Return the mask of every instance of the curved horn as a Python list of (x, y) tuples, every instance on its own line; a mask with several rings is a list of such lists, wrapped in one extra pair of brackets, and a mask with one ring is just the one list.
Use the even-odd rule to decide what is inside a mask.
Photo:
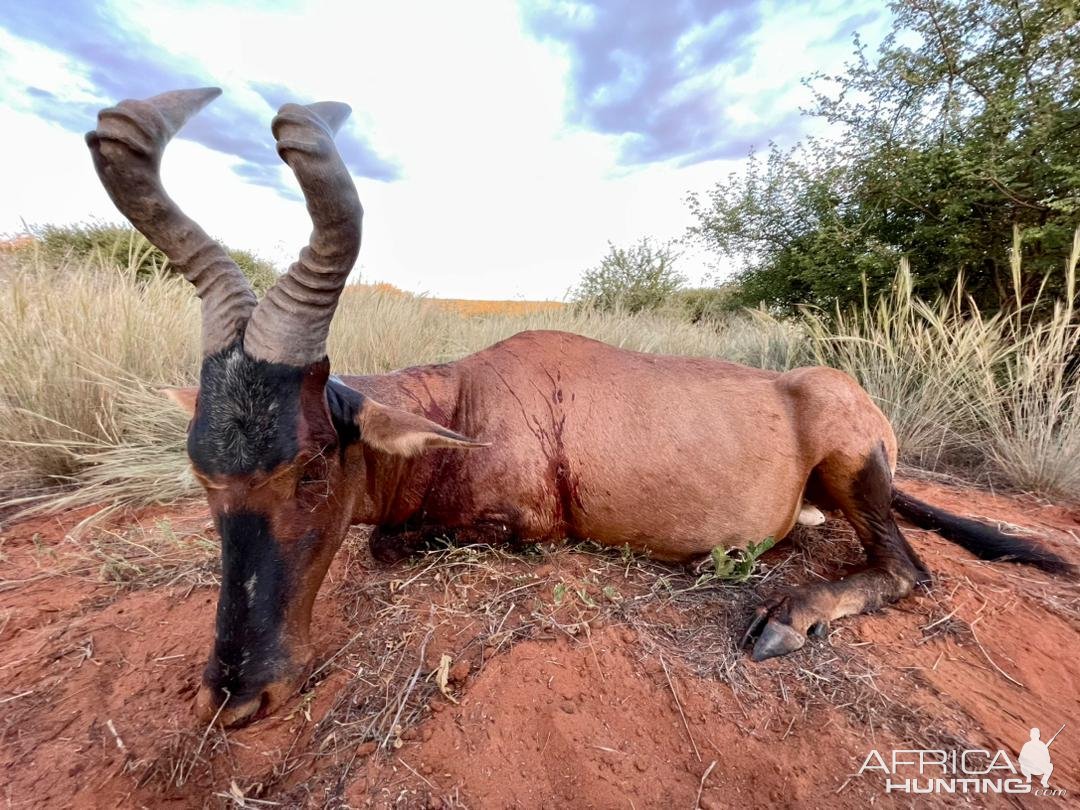
[(272, 125), (279, 154), (299, 180), (314, 227), (308, 245), (300, 253), (299, 258), (261, 301), (252, 316), (244, 337), (245, 352), (258, 359), (303, 367), (326, 357), (326, 341), (337, 301), (359, 252), (363, 211), (352, 179), (333, 142), (333, 136), (352, 111), (347, 105), (335, 102), (321, 102), (305, 106), (290, 103), (281, 108)]
[(144, 100), (127, 100), (98, 113), (98, 128), (85, 135), (99, 178), (117, 208), (149, 241), (162, 250), (179, 272), (194, 285), (202, 304), (202, 338), (204, 355), (215, 353), (235, 342), (256, 303), (256, 298), (243, 274), (222, 247), (185, 214), (165, 192), (160, 179), (160, 161), (166, 145), (188, 120), (222, 92), (217, 87), (167, 92)]

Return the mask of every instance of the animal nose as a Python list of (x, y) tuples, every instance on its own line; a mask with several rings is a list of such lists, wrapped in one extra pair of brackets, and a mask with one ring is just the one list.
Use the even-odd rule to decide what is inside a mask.
[(286, 701), (295, 690), (296, 683), (284, 681), (277, 681), (267, 685), (253, 697), (240, 702), (204, 683), (200, 688), (196, 698), (196, 711), (199, 721), (207, 725), (219, 724), (225, 727), (239, 726), (273, 713)]

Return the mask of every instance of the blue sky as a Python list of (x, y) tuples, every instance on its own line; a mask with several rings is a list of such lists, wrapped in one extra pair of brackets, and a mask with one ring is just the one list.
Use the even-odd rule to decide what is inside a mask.
[[(331, 99), (349, 102), (355, 113), (337, 140), (365, 204), (365, 238), (357, 270), (362, 277), (443, 296), (482, 298), (558, 298), (606, 252), (607, 242), (628, 243), (642, 236), (678, 238), (690, 223), (684, 199), (738, 168), (750, 148), (792, 143), (814, 125), (797, 114), (810, 98), (799, 79), (816, 71), (835, 72), (851, 54), (854, 31), (873, 45), (888, 29), (889, 13), (882, 2), (778, 2), (774, 0), (594, 0), (469, 0), (465, 2), (270, 2), (11, 0), (0, 7), (0, 117), (7, 157), (0, 203), (0, 233), (19, 232), (23, 224), (120, 219), (95, 178), (81, 134), (93, 127), (98, 108), (178, 87), (220, 85), (225, 93), (187, 126), (167, 151), (162, 173), (171, 195), (213, 235), (285, 265), (305, 241), (310, 227), (294, 181), (274, 151), (268, 124), (280, 103)], [(683, 270), (694, 279), (726, 271), (692, 249), (683, 258)]]

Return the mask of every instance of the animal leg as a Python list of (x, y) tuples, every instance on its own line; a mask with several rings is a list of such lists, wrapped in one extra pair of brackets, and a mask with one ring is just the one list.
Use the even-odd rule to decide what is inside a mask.
[(369, 549), (372, 556), (378, 562), (389, 565), (399, 562), (415, 555), (429, 547), (432, 539), (420, 531), (401, 528), (388, 528), (376, 527), (372, 532), (369, 538)]
[(381, 563), (392, 564), (416, 555), (421, 552), (439, 548), (448, 543), (455, 545), (507, 545), (514, 541), (517, 536), (514, 529), (501, 520), (479, 520), (467, 526), (451, 527), (432, 525), (385, 527), (375, 527), (369, 539), (369, 549), (373, 557)]
[(805, 585), (771, 598), (759, 607), (743, 639), (744, 643), (758, 635), (751, 655), (756, 662), (802, 648), (808, 636), (821, 637), (827, 634), (830, 622), (843, 616), (874, 611), (907, 595), (917, 585), (931, 582), (929, 573), (899, 530), (891, 511), (891, 470), (882, 446), (863, 456), (861, 467), (849, 454), (839, 454), (824, 461), (820, 467), (821, 479), (856, 531), (867, 555), (867, 566), (838, 581)]

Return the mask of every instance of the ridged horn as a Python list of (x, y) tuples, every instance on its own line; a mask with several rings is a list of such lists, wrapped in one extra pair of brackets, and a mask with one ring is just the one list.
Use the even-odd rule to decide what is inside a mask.
[(204, 355), (214, 354), (237, 340), (257, 301), (246, 278), (224, 249), (183, 212), (161, 186), (160, 163), (166, 145), (187, 121), (221, 93), (219, 87), (169, 91), (143, 100), (127, 100), (98, 113), (98, 128), (85, 135), (98, 176), (113, 202), (130, 223), (167, 256), (172, 266), (194, 285), (202, 304), (202, 345)]
[(309, 105), (285, 104), (271, 124), (280, 157), (291, 167), (300, 185), (313, 226), (308, 246), (302, 249), (298, 259), (260, 302), (249, 322), (244, 339), (244, 350), (254, 358), (303, 367), (324, 358), (330, 325), (340, 294), (359, 252), (363, 211), (351, 176), (335, 146), (333, 137), (352, 111), (346, 104), (326, 101)]

